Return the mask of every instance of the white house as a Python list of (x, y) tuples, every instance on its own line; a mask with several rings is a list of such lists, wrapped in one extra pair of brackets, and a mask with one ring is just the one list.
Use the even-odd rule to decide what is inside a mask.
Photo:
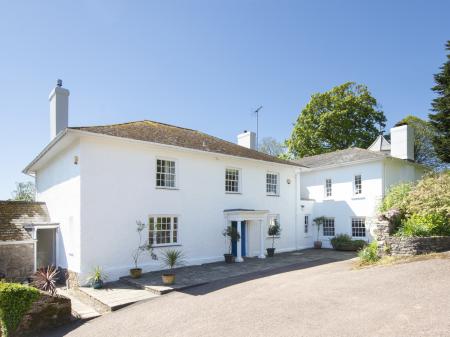
[[(25, 173), (35, 176), (38, 200), (46, 203), (52, 223), (60, 223), (54, 244), (56, 264), (78, 274), (81, 283), (94, 266), (101, 266), (112, 280), (127, 274), (132, 264), (131, 254), (137, 246), (136, 219), (149, 224), (144, 238), (155, 246), (155, 254), (172, 245), (183, 249), (188, 265), (222, 260), (228, 245), (221, 232), (228, 223), (236, 226), (243, 239), (233, 248), (238, 262), (245, 256), (265, 257), (265, 250), (271, 244), (267, 235), (267, 226), (275, 217), (281, 222), (282, 232), (276, 242), (277, 252), (312, 247), (314, 230), (311, 226), (313, 217), (324, 215), (330, 218), (321, 234), (325, 241), (335, 234), (346, 232), (370, 240), (367, 220), (373, 215), (377, 203), (390, 185), (399, 181), (417, 179), (425, 170), (413, 162), (412, 145), (413, 137), (407, 126), (392, 129), (392, 151), (386, 151), (387, 142), (381, 138), (378, 149), (350, 149), (290, 162), (266, 155), (255, 150), (255, 133), (245, 132), (239, 136), (237, 145), (197, 131), (151, 121), (142, 121), (112, 125), (84, 127), (68, 127), (68, 91), (59, 84), (50, 95), (51, 141), (35, 159), (24, 169)], [(145, 254), (140, 264), (144, 271), (161, 269), (161, 264)]]

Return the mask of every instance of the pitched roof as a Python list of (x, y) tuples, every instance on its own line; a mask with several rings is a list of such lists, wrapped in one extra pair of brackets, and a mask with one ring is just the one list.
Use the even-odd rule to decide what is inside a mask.
[(26, 224), (39, 223), (48, 223), (50, 220), (47, 208), (45, 202), (4, 201), (0, 201), (0, 241), (17, 241), (30, 240), (31, 238), (27, 231), (22, 227)]
[(344, 150), (340, 150), (328, 153), (312, 156), (302, 158), (294, 161), (301, 165), (313, 168), (332, 165), (336, 165), (348, 163), (365, 160), (371, 160), (382, 159), (388, 157), (388, 153), (371, 151), (370, 150), (359, 148), (353, 147), (355, 148), (349, 148)]
[(300, 166), (299, 164), (268, 155), (218, 138), (195, 130), (147, 120), (118, 124), (100, 126), (72, 127), (68, 129), (78, 130), (107, 135), (137, 140), (181, 147), (197, 150), (241, 157), (289, 165)]

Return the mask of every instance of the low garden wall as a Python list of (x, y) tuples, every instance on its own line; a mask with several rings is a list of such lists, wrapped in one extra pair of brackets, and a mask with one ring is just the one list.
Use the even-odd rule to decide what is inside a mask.
[(390, 235), (391, 229), (388, 221), (378, 221), (376, 224), (376, 235), (378, 243), (379, 255), (415, 255), (436, 252), (450, 251), (450, 236), (417, 237), (399, 237)]
[(27, 243), (25, 244), (14, 244), (0, 245), (0, 274), (3, 274), (8, 280), (17, 281), (23, 281), (33, 273), (34, 265), (34, 243)]

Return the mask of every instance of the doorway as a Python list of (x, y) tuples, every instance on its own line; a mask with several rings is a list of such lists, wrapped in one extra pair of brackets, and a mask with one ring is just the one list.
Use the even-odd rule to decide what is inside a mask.
[(37, 246), (36, 249), (36, 269), (45, 268), (48, 266), (56, 265), (56, 228), (37, 228), (36, 231)]

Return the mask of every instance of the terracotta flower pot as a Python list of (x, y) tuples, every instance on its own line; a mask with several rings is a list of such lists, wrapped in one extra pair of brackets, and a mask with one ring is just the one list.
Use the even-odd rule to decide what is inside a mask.
[(275, 252), (275, 248), (268, 248), (266, 249), (267, 251), (267, 256), (269, 257), (273, 257)]
[(316, 249), (320, 249), (322, 246), (322, 242), (320, 241), (314, 241), (314, 248)]
[(132, 268), (131, 270), (130, 268), (130, 273), (131, 277), (137, 279), (135, 278), (140, 278), (142, 274), (142, 269), (140, 268)]
[(168, 285), (170, 285), (174, 283), (175, 281), (175, 274), (163, 274), (162, 277), (163, 284)]

